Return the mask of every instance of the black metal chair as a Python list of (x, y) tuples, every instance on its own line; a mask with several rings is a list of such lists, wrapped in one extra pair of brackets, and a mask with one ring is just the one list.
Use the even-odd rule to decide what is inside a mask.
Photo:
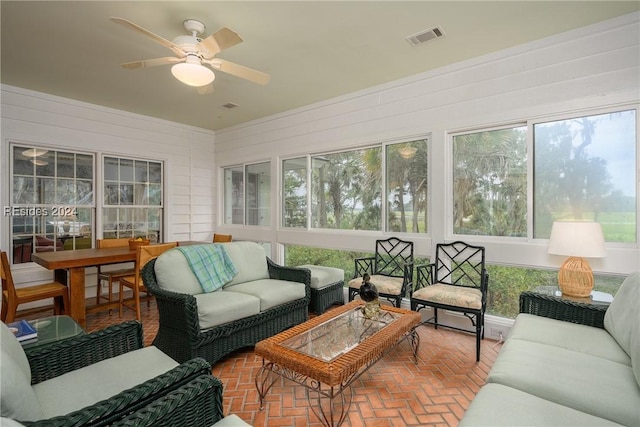
[(413, 242), (401, 240), (395, 237), (384, 240), (376, 240), (376, 246), (375, 255), (371, 257), (355, 258), (355, 265), (354, 278), (349, 282), (348, 295), (349, 301), (353, 300), (355, 296), (359, 294), (359, 290), (362, 283), (362, 276), (366, 273), (370, 275), (370, 282), (376, 286), (380, 298), (384, 298), (400, 309), (402, 300), (407, 293), (407, 289), (411, 289), (413, 285), (413, 273), (414, 255)]
[(480, 343), (484, 336), (484, 318), (486, 306), (488, 283), (488, 274), (485, 267), (485, 247), (470, 245), (460, 240), (452, 243), (436, 245), (436, 253), (434, 262), (428, 265), (421, 265), (416, 268), (417, 274), (416, 286), (410, 297), (411, 309), (417, 311), (427, 307), (432, 307), (435, 315), (422, 323), (433, 324), (436, 329), (440, 326), (468, 332), (468, 330), (449, 325), (445, 325), (438, 322), (438, 309), (442, 309), (461, 313), (469, 319), (475, 327), (476, 341), (476, 361), (480, 361)]

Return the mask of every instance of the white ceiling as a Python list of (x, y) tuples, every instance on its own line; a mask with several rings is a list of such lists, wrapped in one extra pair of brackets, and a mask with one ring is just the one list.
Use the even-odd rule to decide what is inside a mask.
[[(1, 83), (214, 130), (278, 113), (380, 84), (639, 10), (639, 1), (407, 1), (255, 1), (67, 1), (11, 1), (1, 0)], [(219, 57), (271, 74), (271, 82), (265, 87), (217, 71), (213, 94), (202, 95), (174, 79), (168, 66), (130, 70), (120, 68), (119, 63), (173, 55), (171, 51), (140, 34), (108, 21), (111, 16), (126, 18), (169, 40), (184, 33), (182, 20), (193, 17), (207, 24), (205, 36), (226, 25), (243, 36), (244, 42), (220, 53)], [(440, 26), (447, 36), (414, 48), (403, 38), (434, 26)], [(221, 106), (230, 102), (240, 106), (230, 110)]]

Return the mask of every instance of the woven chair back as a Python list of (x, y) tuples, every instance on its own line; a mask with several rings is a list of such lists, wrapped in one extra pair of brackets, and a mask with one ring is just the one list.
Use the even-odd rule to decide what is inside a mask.
[(112, 248), (127, 247), (128, 245), (129, 238), (117, 238), (113, 239), (97, 239), (96, 244), (97, 248)]
[(175, 247), (178, 245), (177, 242), (172, 242), (168, 243), (152, 245), (140, 246), (137, 249), (137, 274), (141, 271), (145, 264), (151, 260), (156, 258), (166, 251)]
[(484, 283), (485, 259), (485, 248), (483, 247), (470, 245), (460, 241), (451, 243), (437, 245), (434, 276), (435, 274), (435, 283), (443, 283), (447, 284), (481, 289)]
[(224, 243), (231, 242), (232, 240), (232, 235), (228, 234), (218, 234), (214, 233), (213, 239), (213, 243)]
[(414, 255), (413, 242), (406, 241), (394, 237), (384, 240), (377, 240), (376, 244), (375, 263), (374, 274), (382, 274), (388, 276), (401, 277), (405, 277), (405, 266), (413, 264)]

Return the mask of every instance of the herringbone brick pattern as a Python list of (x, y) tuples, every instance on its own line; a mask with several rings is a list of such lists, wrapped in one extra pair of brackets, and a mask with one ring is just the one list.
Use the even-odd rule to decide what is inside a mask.
[[(382, 359), (352, 384), (353, 401), (343, 427), (456, 426), (473, 398), (482, 385), (497, 355), (500, 345), (489, 339), (483, 340), (481, 362), (475, 363), (475, 339), (473, 335), (442, 329), (435, 330), (432, 326), (420, 326), (418, 330), (421, 339), (418, 365), (414, 363), (409, 343), (403, 343)], [(214, 365), (212, 373), (224, 383), (224, 414), (234, 413), (254, 427), (320, 427), (322, 423), (312, 410), (303, 387), (287, 380), (278, 379), (267, 395), (264, 410), (260, 410), (254, 378), (262, 363), (261, 359), (255, 356), (252, 349), (238, 351)], [(135, 317), (133, 311), (126, 311), (121, 319), (115, 310), (111, 315), (107, 312), (88, 315), (87, 330), (91, 331)], [(158, 317), (155, 305), (152, 301), (150, 308), (142, 303), (142, 318), (146, 345), (150, 344), (157, 331)]]

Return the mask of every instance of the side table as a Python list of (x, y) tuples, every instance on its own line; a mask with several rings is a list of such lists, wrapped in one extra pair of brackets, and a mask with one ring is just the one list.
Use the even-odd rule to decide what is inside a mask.
[(596, 295), (596, 300), (592, 297), (586, 298), (578, 298), (561, 295), (556, 287), (551, 286), (541, 286), (532, 291), (526, 291), (521, 293), (520, 298), (520, 313), (527, 313), (580, 324), (602, 328), (604, 327), (604, 315), (613, 297), (608, 294)]
[(37, 340), (23, 344), (23, 349), (37, 347), (79, 335), (85, 334), (85, 332), (79, 324), (69, 316), (65, 315), (59, 315), (28, 321), (37, 330), (38, 334)]

